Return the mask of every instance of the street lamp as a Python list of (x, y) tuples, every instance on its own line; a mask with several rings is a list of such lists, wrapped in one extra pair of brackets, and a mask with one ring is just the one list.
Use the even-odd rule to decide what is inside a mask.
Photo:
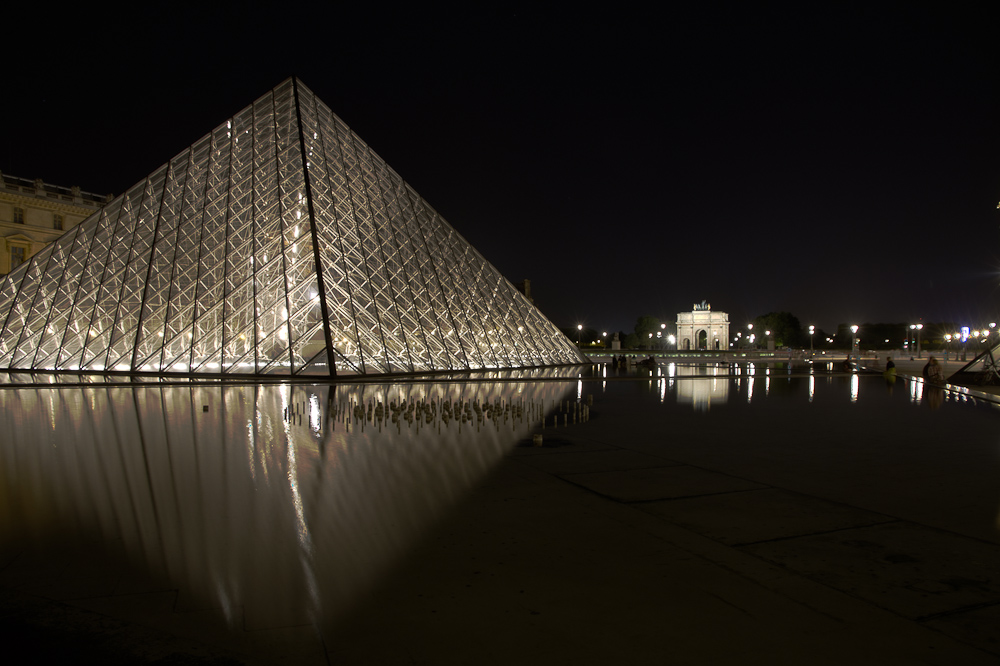
[(582, 324), (578, 324), (578, 346), (582, 345), (581, 344), (582, 334)]
[(810, 356), (812, 356), (813, 352), (813, 338), (815, 331), (815, 326), (810, 324), (809, 328), (810, 342)]
[(909, 327), (912, 333), (911, 338), (915, 336), (917, 348), (917, 358), (921, 358), (920, 343), (920, 334), (923, 324), (918, 324), (914, 325), (910, 325)]
[(859, 328), (858, 325), (851, 325), (850, 329), (852, 333), (852, 344), (851, 351), (848, 356), (849, 361), (851, 357), (856, 351), (857, 341), (856, 335)]

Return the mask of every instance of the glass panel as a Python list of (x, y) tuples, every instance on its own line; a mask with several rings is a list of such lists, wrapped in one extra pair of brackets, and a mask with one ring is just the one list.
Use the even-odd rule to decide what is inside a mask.
[(151, 263), (140, 318), (140, 324), (133, 356), (137, 366), (159, 352), (162, 344), (174, 264), (178, 242), (178, 232), (181, 219), (181, 211), (190, 181), (190, 175), (194, 153), (193, 148), (174, 158), (171, 164), (168, 185), (164, 195), (154, 243), (151, 253)]

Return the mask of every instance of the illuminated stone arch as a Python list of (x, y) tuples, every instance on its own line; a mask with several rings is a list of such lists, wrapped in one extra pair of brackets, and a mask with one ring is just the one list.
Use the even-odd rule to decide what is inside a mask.
[(677, 314), (677, 339), (682, 341), (682, 348), (687, 350), (693, 347), (697, 349), (724, 350), (729, 349), (729, 325), (728, 314), (724, 312), (712, 311), (710, 304), (702, 300), (702, 304), (694, 304), (692, 311)]

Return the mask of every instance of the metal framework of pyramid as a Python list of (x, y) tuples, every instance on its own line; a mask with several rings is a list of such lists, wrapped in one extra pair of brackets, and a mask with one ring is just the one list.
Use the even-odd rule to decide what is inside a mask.
[(950, 383), (969, 386), (995, 386), (1000, 385), (1000, 343), (987, 347), (972, 360), (949, 377), (947, 381)]
[(560, 365), (586, 361), (573, 344), (300, 81), (289, 79), (244, 109), (6, 276), (0, 284), (0, 368), (15, 370), (172, 374), (316, 375), (405, 373)]

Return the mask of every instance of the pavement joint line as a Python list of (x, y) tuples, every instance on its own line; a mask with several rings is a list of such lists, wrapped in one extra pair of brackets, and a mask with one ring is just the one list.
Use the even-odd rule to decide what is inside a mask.
[(757, 541), (746, 542), (730, 544), (730, 547), (737, 548), (761, 544), (771, 543), (811, 537), (857, 529), (897, 523), (904, 523), (911, 522), (896, 518), (897, 519), (854, 525), (845, 527), (787, 536), (764, 539)]
[(684, 463), (676, 463), (674, 464), (668, 464), (648, 466), (638, 467), (633, 467), (603, 471), (585, 472), (573, 472), (553, 473), (553, 475), (563, 479), (566, 476), (585, 474), (602, 474), (622, 472), (630, 472), (646, 470), (666, 469), (681, 466), (685, 466)]
[[(743, 492), (741, 491), (723, 491), (712, 493), (704, 493), (696, 495), (686, 495), (678, 497), (666, 497), (645, 499), (629, 500), (621, 499), (600, 492), (580, 483), (573, 481), (565, 476), (585, 474), (593, 474), (594, 472), (576, 472), (569, 475), (551, 474), (551, 476), (602, 498), (607, 499), (617, 504), (627, 505), (631, 505), (674, 500), (729, 494), (733, 492)], [(679, 466), (683, 466), (683, 463), (676, 465), (668, 465), (655, 467), (637, 468), (635, 469), (666, 469)], [(544, 473), (549, 473), (538, 468), (533, 468)], [(764, 488), (743, 489), (746, 490), (759, 490)], [(600, 475), (608, 472), (596, 472)], [(620, 470), (623, 471), (636, 471), (634, 470)]]
[(633, 500), (613, 500), (623, 504), (634, 505), (647, 504), (655, 502), (668, 501), (673, 501), (725, 495), (736, 493), (769, 488), (769, 485), (762, 488), (756, 488), (737, 490), (730, 490), (692, 495), (687, 495), (671, 497)]
[(737, 489), (696, 495), (688, 495), (658, 499), (640, 500), (624, 501), (624, 503), (633, 504), (639, 504), (657, 502), (672, 502), (695, 498), (724, 495), (757, 492), (764, 490), (779, 490), (781, 489), (761, 483), (761, 487)]
[(1000, 598), (996, 601), (982, 602), (950, 610), (930, 614), (914, 618), (914, 622), (926, 622), (983, 609), (1000, 606)]

